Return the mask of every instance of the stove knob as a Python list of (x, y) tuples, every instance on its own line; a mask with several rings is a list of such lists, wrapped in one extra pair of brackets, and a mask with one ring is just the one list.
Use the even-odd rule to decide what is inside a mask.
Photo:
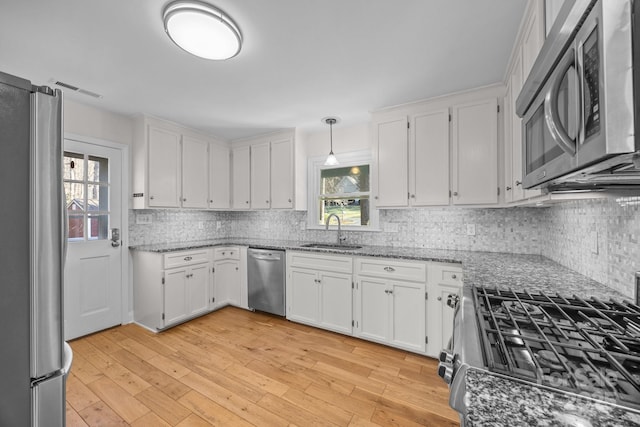
[(438, 369), (438, 374), (447, 384), (451, 384), (453, 375), (453, 368), (450, 364), (440, 363)]
[(443, 363), (451, 364), (453, 363), (454, 355), (450, 352), (446, 350), (442, 350), (440, 353), (439, 357), (439, 361)]

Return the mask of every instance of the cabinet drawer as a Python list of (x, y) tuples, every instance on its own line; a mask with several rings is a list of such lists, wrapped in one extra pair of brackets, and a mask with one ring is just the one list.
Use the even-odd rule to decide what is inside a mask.
[(320, 255), (303, 252), (288, 252), (287, 262), (289, 267), (296, 267), (335, 272), (341, 272), (351, 274), (353, 270), (352, 258), (347, 256), (342, 256)]
[(198, 250), (196, 251), (184, 251), (174, 252), (168, 253), (164, 255), (164, 267), (165, 269), (177, 267), (193, 265), (196, 264), (205, 263), (209, 261), (209, 250)]
[(457, 264), (429, 264), (429, 281), (443, 284), (447, 284), (461, 287), (463, 285), (462, 276), (462, 267)]
[(378, 258), (357, 258), (355, 268), (356, 274), (364, 276), (370, 276), (378, 278), (382, 278), (426, 282), (426, 267), (425, 263), (417, 262), (394, 261)]
[(240, 251), (238, 247), (218, 247), (214, 249), (214, 260), (228, 259), (232, 259), (239, 260), (240, 258)]

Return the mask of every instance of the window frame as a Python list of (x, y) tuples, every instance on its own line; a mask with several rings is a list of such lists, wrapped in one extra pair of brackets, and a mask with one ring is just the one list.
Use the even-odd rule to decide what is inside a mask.
[[(366, 164), (369, 166), (369, 226), (342, 226), (340, 229), (350, 231), (380, 231), (379, 226), (379, 212), (376, 205), (374, 186), (376, 175), (376, 170), (371, 152), (367, 149), (339, 154), (339, 159), (340, 165), (328, 166), (324, 165), (327, 156), (308, 157), (307, 176), (307, 229), (318, 230), (325, 230), (325, 225), (317, 224), (316, 214), (319, 210), (321, 171), (328, 169), (334, 169), (355, 166), (360, 166)], [(364, 193), (350, 193), (345, 196), (355, 198)], [(337, 225), (333, 220), (329, 227), (332, 230), (337, 229)]]

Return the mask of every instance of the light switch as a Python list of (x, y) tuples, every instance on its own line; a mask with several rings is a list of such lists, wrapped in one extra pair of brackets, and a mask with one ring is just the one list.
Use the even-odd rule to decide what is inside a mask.
[(150, 214), (137, 214), (136, 217), (136, 224), (151, 224), (152, 222), (152, 215)]

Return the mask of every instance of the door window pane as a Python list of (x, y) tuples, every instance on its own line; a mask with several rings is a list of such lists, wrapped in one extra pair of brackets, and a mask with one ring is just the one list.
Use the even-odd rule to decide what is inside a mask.
[(69, 240), (80, 240), (84, 239), (84, 221), (85, 215), (69, 214), (68, 219), (68, 226)]
[(92, 156), (88, 156), (88, 176), (87, 180), (90, 182), (108, 182), (108, 159)]
[(107, 214), (98, 214), (100, 215), (88, 214), (88, 231), (89, 235), (86, 237), (90, 240), (100, 240), (107, 239), (108, 235), (108, 225), (109, 219)]
[(83, 155), (75, 153), (65, 152), (64, 156), (63, 177), (65, 181), (69, 180), (82, 181), (84, 178), (84, 160)]
[(108, 238), (109, 220), (109, 204), (108, 159), (76, 153), (64, 152), (64, 185), (66, 204), (69, 217), (69, 240), (102, 240)]

